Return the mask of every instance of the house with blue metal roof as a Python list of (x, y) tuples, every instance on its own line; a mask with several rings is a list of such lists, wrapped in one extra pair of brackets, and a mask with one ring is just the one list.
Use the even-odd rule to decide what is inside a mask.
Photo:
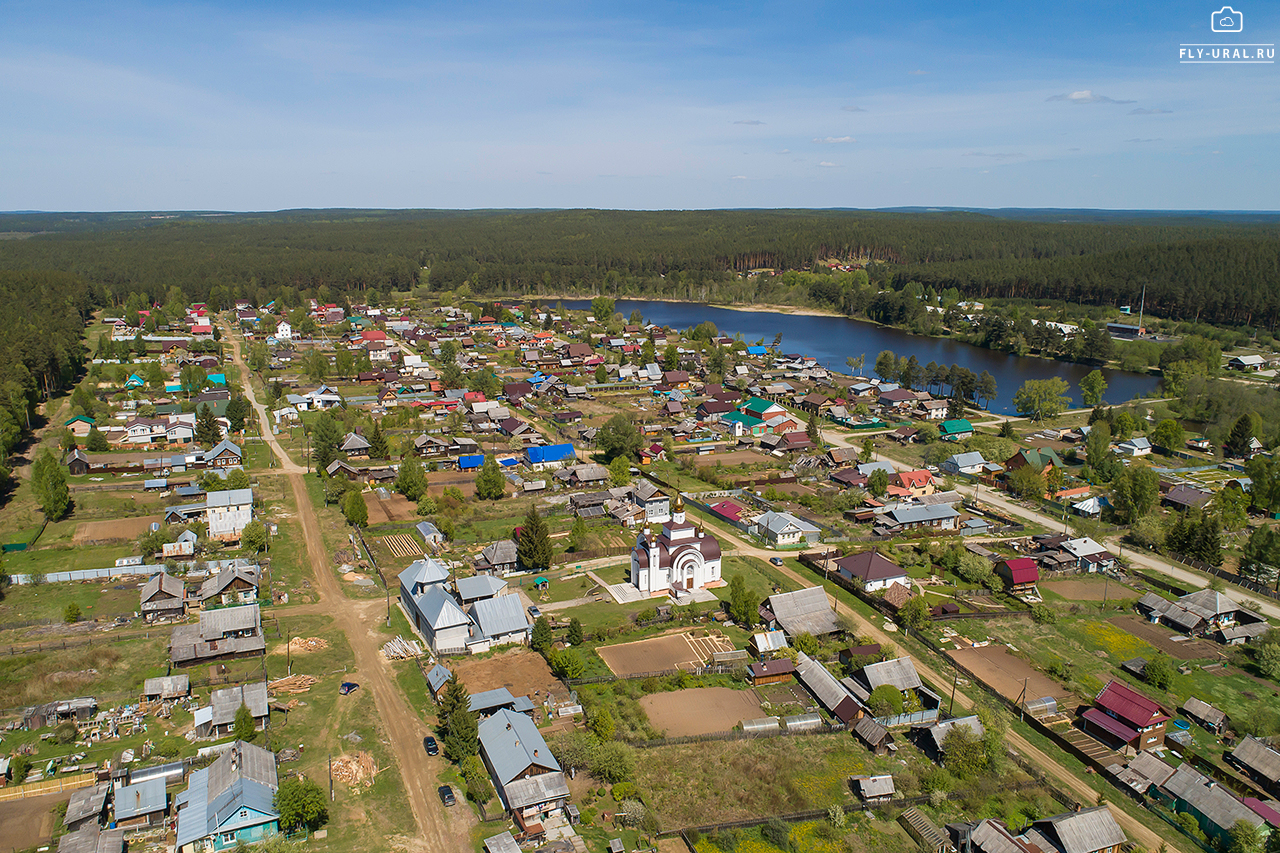
[(526, 450), (526, 456), (529, 466), (535, 470), (545, 470), (559, 467), (564, 464), (576, 462), (576, 455), (572, 443), (565, 443), (538, 447), (531, 447)]
[(441, 664), (437, 662), (434, 667), (428, 672), (426, 677), (433, 696), (438, 700), (452, 676), (452, 672)]
[(167, 812), (167, 800), (165, 778), (155, 777), (133, 784), (116, 787), (113, 797), (115, 826), (125, 828), (153, 826), (162, 823)]
[(470, 610), (477, 630), (474, 639), (484, 638), (493, 646), (516, 642), (525, 643), (529, 639), (531, 627), (520, 599), (517, 595), (512, 594), (477, 600)]
[(220, 851), (263, 840), (279, 832), (279, 814), (273, 802), (278, 782), (275, 756), (270, 751), (243, 741), (235, 741), (207, 768), (195, 771), (191, 774), (187, 790), (177, 796), (175, 807), (177, 815), (176, 848), (179, 853)]
[(507, 709), (502, 709), (479, 723), (479, 741), (481, 757), (489, 771), (499, 798), (522, 831), (534, 834), (541, 831), (541, 821), (547, 817), (560, 814), (568, 801), (569, 789), (561, 768), (533, 721), (526, 715)]

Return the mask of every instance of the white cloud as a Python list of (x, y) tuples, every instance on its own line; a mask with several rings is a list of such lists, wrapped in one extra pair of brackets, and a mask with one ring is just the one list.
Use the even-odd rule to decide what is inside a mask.
[(777, 152), (779, 154), (787, 154), (791, 153), (789, 149), (783, 149)]
[(766, 124), (760, 120), (753, 120), (739, 120), (732, 123), (738, 125), (758, 126)]
[(1128, 112), (1128, 115), (1154, 115), (1171, 114), (1173, 111), (1157, 108), (1152, 109), (1136, 108)]
[(1045, 100), (1050, 101), (1065, 101), (1078, 104), (1104, 103), (1119, 104), (1130, 104), (1136, 102), (1132, 100), (1119, 100), (1095, 93), (1090, 90), (1084, 90), (1064, 94), (1054, 95)]
[(929, 72), (923, 70), (917, 69), (909, 72), (908, 73), (913, 76), (923, 76), (929, 74)]
[(730, 180), (747, 180), (747, 176), (743, 175), (735, 175), (731, 176)]
[(1019, 152), (967, 152), (962, 156), (992, 158), (990, 159), (1005, 160), (1014, 159), (1027, 156), (1023, 153)]
[(834, 144), (853, 143), (858, 141), (850, 136), (836, 137), (827, 136), (829, 137), (815, 138), (811, 142), (818, 144)]
[(827, 161), (820, 161), (817, 165), (823, 168), (836, 168), (837, 164)]
[(1124, 140), (1128, 143), (1140, 143), (1138, 144), (1157, 142), (1162, 140), (1159, 138), (1131, 138), (1131, 139)]
[(847, 105), (842, 107), (842, 110), (848, 112), (866, 112), (866, 110), (858, 106), (852, 105)]

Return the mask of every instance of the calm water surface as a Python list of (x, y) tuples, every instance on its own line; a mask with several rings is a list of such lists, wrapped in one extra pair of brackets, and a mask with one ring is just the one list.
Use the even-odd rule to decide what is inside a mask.
[[(750, 345), (762, 338), (768, 346), (776, 334), (782, 333), (781, 352), (811, 355), (827, 368), (847, 373), (846, 358), (864, 355), (864, 374), (871, 375), (876, 355), (887, 349), (902, 357), (916, 356), (922, 366), (934, 361), (944, 365), (959, 364), (978, 374), (987, 370), (997, 381), (998, 395), (989, 405), (993, 412), (1014, 413), (1012, 397), (1024, 381), (1059, 376), (1068, 382), (1074, 406), (1080, 406), (1079, 380), (1094, 368), (1083, 365), (1018, 356), (974, 346), (954, 340), (913, 335), (901, 330), (850, 318), (809, 316), (771, 312), (747, 312), (683, 302), (618, 300), (614, 309), (627, 317), (637, 308), (648, 322), (683, 330), (709, 320), (725, 335), (741, 334)], [(1158, 377), (1103, 368), (1109, 386), (1105, 395), (1106, 402), (1121, 403), (1157, 391)], [(564, 306), (575, 310), (590, 309), (589, 300), (564, 300)]]

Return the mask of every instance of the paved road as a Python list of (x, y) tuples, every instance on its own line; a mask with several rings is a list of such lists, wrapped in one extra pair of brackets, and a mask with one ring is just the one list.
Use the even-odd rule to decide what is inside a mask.
[(373, 602), (377, 607), (348, 599), (341, 591), (327, 555), (318, 520), (304, 482), (305, 469), (290, 460), (272, 433), (267, 410), (257, 399), (241, 351), (240, 341), (226, 329), (226, 336), (232, 343), (232, 357), (244, 377), (243, 388), (259, 419), (262, 433), (278, 460), (278, 471), (289, 477), (320, 600), (318, 608), (331, 615), (352, 646), (357, 671), (351, 677), (371, 692), (399, 768), (418, 830), (414, 848), (441, 853), (470, 848), (470, 827), (475, 819), (469, 808), (455, 808), (446, 813), (435, 798), (434, 781), (444, 759), (427, 757), (422, 746), (424, 736), (431, 733), (418, 714), (414, 712), (391, 675), (390, 668), (380, 651), (383, 639), (375, 629), (383, 602)]

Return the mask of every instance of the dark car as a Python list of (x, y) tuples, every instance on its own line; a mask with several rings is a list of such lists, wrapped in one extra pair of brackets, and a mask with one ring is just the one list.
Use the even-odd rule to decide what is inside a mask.
[(343, 682), (340, 686), (340, 695), (347, 695), (353, 692), (359, 688), (359, 684), (354, 682)]
[(783, 566), (783, 560), (778, 557), (772, 557), (769, 561), (772, 565), (777, 566)]
[(424, 749), (429, 756), (436, 756), (439, 752), (439, 748), (436, 739), (430, 736), (424, 737)]
[(448, 807), (456, 805), (456, 799), (451, 786), (445, 785), (438, 788), (438, 794), (443, 804)]

